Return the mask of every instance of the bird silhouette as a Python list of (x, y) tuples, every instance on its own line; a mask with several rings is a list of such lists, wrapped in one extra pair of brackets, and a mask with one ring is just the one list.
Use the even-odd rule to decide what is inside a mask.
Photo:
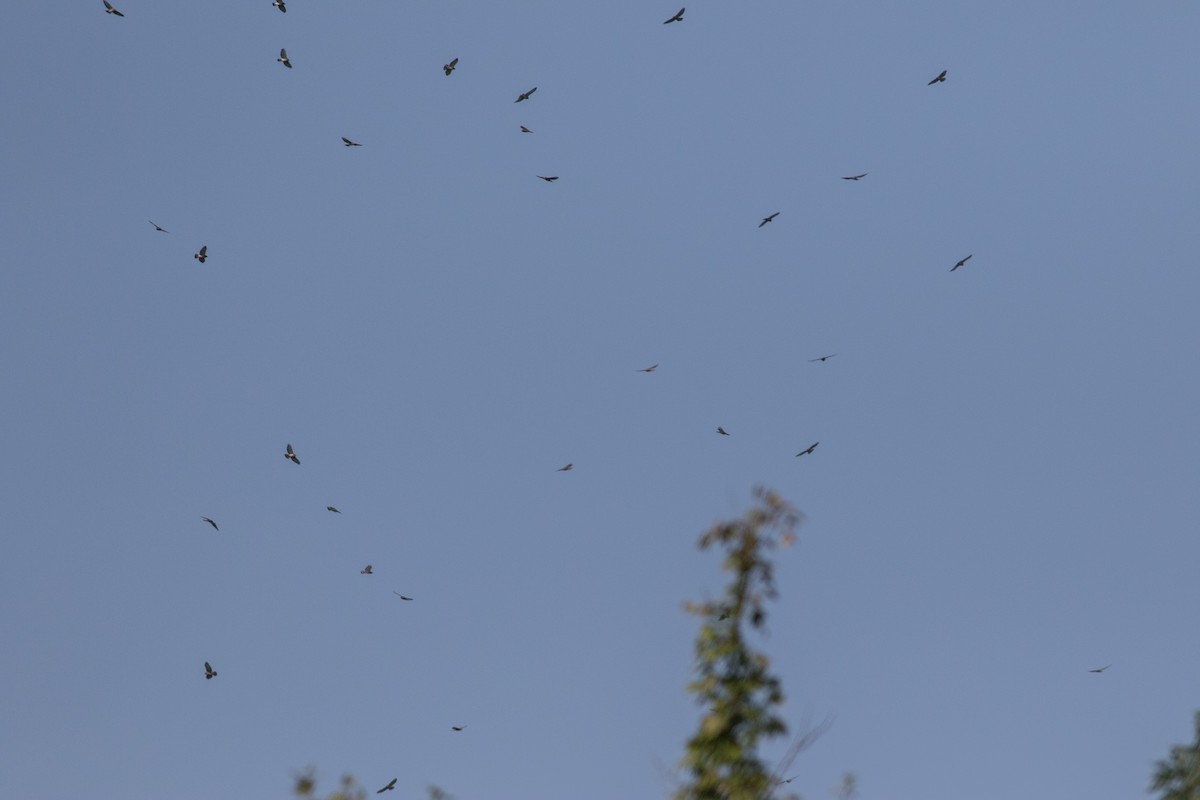
[(532, 133), (532, 130), (521, 124), (520, 129), (522, 133)]
[(293, 67), (287, 54), (285, 49), (281, 48), (280, 53), (280, 57), (276, 60), (283, 65), (291, 70)]
[(569, 471), (573, 469), (573, 463), (569, 463), (564, 466), (555, 471)]
[(124, 17), (124, 14), (113, 7), (107, 0), (102, 0), (105, 7), (106, 13), (120, 17)]
[(723, 427), (719, 426), (716, 430), (717, 433), (721, 435), (727, 436), (731, 435), (728, 432), (723, 429)]
[(670, 24), (670, 23), (683, 21), (683, 16), (686, 8), (681, 8), (676, 14), (669, 19), (665, 20), (663, 24)]
[(815, 442), (807, 448), (796, 454), (796, 458), (808, 454), (812, 454), (816, 447), (818, 446), (819, 442)]
[(863, 173), (861, 174), (852, 176), (848, 176), (841, 178), (844, 180), (857, 181), (869, 174), (870, 173)]
[(1113, 665), (1110, 664), (1100, 668), (1089, 669), (1088, 672), (1091, 673), (1102, 673)]
[(393, 594), (397, 595), (401, 599), (405, 601), (412, 601), (413, 599), (412, 597), (403, 595), (393, 590)]
[(216, 522), (210, 518), (206, 517), (201, 517), (202, 521), (203, 521), (211, 525), (214, 529), (219, 531), (219, 528)]
[(286, 13), (287, 9), (286, 10), (285, 0), (273, 0), (272, 5), (278, 8), (282, 13)]
[(344, 146), (349, 147), (358, 147), (362, 146), (361, 144), (353, 141), (345, 137), (341, 137), (342, 141), (344, 142)]
[(285, 454), (285, 458), (289, 460), (298, 465), (301, 463), (289, 442), (286, 446)]
[(446, 76), (450, 76), (455, 69), (459, 60), (457, 57), (452, 60), (443, 66), (443, 69)]
[(342, 513), (336, 507), (332, 506), (327, 506), (327, 511), (329, 511), (335, 513)]
[(952, 267), (950, 271), (952, 272), (961, 267), (968, 261), (972, 258), (973, 254), (964, 258), (959, 261)]
[(655, 371), (659, 365), (656, 363), (647, 368), (643, 368), (636, 371), (647, 373), (651, 373)]
[(218, 673), (213, 669), (210, 663), (206, 661), (204, 664), (205, 672), (205, 677), (207, 681), (217, 676)]
[(519, 94), (518, 98), (513, 102), (519, 103), (529, 99), (533, 93), (537, 91), (537, 87), (536, 86), (526, 92)]
[(153, 226), (157, 232), (161, 232), (170, 233), (168, 231), (152, 221), (149, 221), (152, 226)]
[(778, 216), (780, 212), (776, 212), (772, 214), (762, 219), (762, 220), (758, 226), (760, 228), (772, 221)]
[(834, 357), (838, 354), (835, 353), (812, 359), (809, 359), (809, 363), (818, 362), (825, 362), (830, 358)]
[(398, 779), (394, 777), (389, 783), (382, 788), (376, 791), (377, 794), (380, 794), (386, 791), (394, 790), (396, 784)]
[(945, 82), (947, 74), (947, 70), (943, 70), (938, 76), (929, 81), (927, 85), (933, 85), (936, 83)]
[(202, 246), (198, 252), (194, 255), (194, 259), (198, 260), (202, 264), (206, 262), (207, 256), (207, 246)]
[(464, 730), (466, 726), (465, 725), (463, 726), (451, 726), (452, 730), (455, 731), (460, 731)]
[(543, 180), (547, 182), (553, 182), (558, 180), (560, 176), (540, 176), (540, 175), (536, 176)]
[(360, 569), (360, 574), (370, 575), (373, 574), (373, 568), (371, 564), (367, 564), (361, 571)]

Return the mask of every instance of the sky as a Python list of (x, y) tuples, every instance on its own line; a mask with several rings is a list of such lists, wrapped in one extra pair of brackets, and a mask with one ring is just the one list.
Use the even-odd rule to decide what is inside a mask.
[(458, 798), (668, 798), (699, 711), (686, 693), (697, 624), (682, 607), (722, 591), (718, 555), (695, 550), (702, 531), (747, 509), (755, 486), (771, 487), (806, 515), (796, 546), (775, 553), (778, 590), (761, 646), (783, 683), (793, 732), (826, 719), (830, 727), (787, 771), (804, 800), (826, 797), (850, 770), (863, 800), (1145, 797), (1154, 762), (1189, 738), (1200, 695), (1198, 497), (1200, 108), (1195, 101), (1197, 4), (697, 1), (672, 25), (676, 4), (355, 0), (169, 3), (80, 1), (11, 3), (0, 29), (0, 369), (3, 373), (0, 570), (0, 797), (289, 797), (294, 774), (314, 764), (324, 792), (349, 772), (372, 791), (397, 777), (396, 798), (422, 797), (435, 784)]

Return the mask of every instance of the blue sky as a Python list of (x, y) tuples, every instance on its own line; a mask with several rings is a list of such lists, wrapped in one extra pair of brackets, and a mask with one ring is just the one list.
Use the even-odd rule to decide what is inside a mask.
[(1196, 408), (1200, 406), (1196, 194), (1200, 172), (1195, 3), (696, 3), (672, 26), (676, 4), (308, 2), (118, 3), (121, 19), (91, 1), (6, 8), (0, 53), (0, 231), (4, 244), (0, 352), (4, 381), (0, 651), (0, 796), (288, 797), (293, 773), (315, 763), (327, 789), (342, 771), (413, 798), (435, 783), (460, 798), (665, 798), (697, 712), (686, 693), (695, 625), (681, 605), (721, 591), (717, 557), (693, 549), (705, 527), (743, 512), (756, 484), (774, 488), (808, 516), (797, 546), (780, 554), (767, 649), (787, 691), (789, 721), (833, 719), (833, 727), (795, 763), (793, 789), (819, 799), (853, 770), (863, 798), (1143, 797), (1154, 761), (1188, 736), (1198, 693)]

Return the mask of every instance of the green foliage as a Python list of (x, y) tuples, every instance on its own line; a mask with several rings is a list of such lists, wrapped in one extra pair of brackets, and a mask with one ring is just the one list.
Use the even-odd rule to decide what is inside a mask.
[(1192, 745), (1171, 747), (1169, 758), (1158, 762), (1151, 787), (1152, 791), (1162, 792), (1160, 800), (1200, 800), (1200, 711), (1194, 717), (1195, 741)]
[(786, 735), (787, 727), (776, 711), (785, 700), (779, 679), (770, 672), (767, 656), (754, 650), (745, 638), (750, 630), (761, 631), (767, 620), (765, 602), (776, 596), (772, 564), (766, 554), (778, 545), (791, 545), (800, 515), (775, 494), (761, 489), (756, 491), (757, 504), (739, 519), (717, 524), (701, 536), (697, 545), (702, 551), (717, 545), (726, 552), (721, 567), (733, 575), (722, 596), (714, 601), (688, 604), (687, 609), (703, 621), (695, 643), (695, 678), (687, 687), (705, 711), (695, 734), (690, 738), (682, 765), (688, 772), (687, 781), (675, 794), (676, 800), (760, 800), (769, 796), (780, 782), (776, 773), (758, 757), (758, 748), (764, 741)]
[[(340, 788), (323, 800), (364, 800), (367, 792), (358, 786), (352, 777), (348, 775), (344, 775), (341, 780)], [(296, 776), (293, 792), (298, 798), (313, 798), (316, 790), (315, 769), (311, 766), (302, 773)]]

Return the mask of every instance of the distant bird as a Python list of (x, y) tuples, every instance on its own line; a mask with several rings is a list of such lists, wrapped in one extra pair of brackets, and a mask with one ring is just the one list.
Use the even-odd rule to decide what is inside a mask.
[(152, 221), (149, 221), (152, 226), (153, 226), (157, 232), (163, 232), (170, 233), (168, 231)]
[(442, 67), (446, 76), (450, 76), (455, 69), (459, 60), (457, 57)]
[(361, 144), (353, 141), (345, 137), (341, 137), (342, 141), (344, 142), (344, 146), (349, 147), (355, 147), (362, 146)]
[(280, 53), (280, 57), (276, 60), (283, 65), (291, 70), (293, 67), (289, 59), (285, 49), (281, 48)]
[(466, 726), (462, 726), (451, 726), (453, 731), (460, 731), (464, 730)]
[(796, 454), (796, 458), (808, 454), (812, 454), (816, 447), (818, 446), (819, 442), (815, 442), (807, 448)]
[(361, 571), (360, 569), (360, 574), (370, 575), (373, 574), (373, 568), (371, 564), (367, 564)]
[(799, 777), (799, 775), (786, 779), (778, 781), (780, 785), (786, 784), (790, 784), (797, 777)]
[(686, 8), (681, 8), (675, 15), (663, 22), (663, 24), (670, 24), (670, 23), (683, 21), (683, 16)]
[(107, 14), (115, 15), (119, 17), (124, 17), (123, 13), (115, 9), (107, 0), (102, 0), (105, 7)]
[(780, 212), (776, 212), (762, 219), (758, 227), (760, 228), (772, 221), (778, 216)]
[(1090, 669), (1087, 671), (1090, 673), (1102, 673), (1113, 665), (1111, 664), (1105, 666), (1100, 668)]
[(520, 129), (522, 133), (532, 133), (532, 130), (521, 124)]
[(218, 675), (218, 674), (212, 667), (210, 663), (206, 661), (204, 664), (205, 670), (205, 676), (206, 680), (209, 680)]
[(959, 261), (952, 267), (950, 271), (952, 272), (961, 267), (968, 261), (972, 258), (973, 254), (964, 258)]
[(553, 182), (559, 179), (559, 176), (540, 176), (540, 175), (536, 176), (543, 180), (549, 182)]
[(412, 601), (414, 598), (407, 596), (403, 595), (393, 590), (393, 593), (397, 595), (401, 599), (407, 601)]
[(564, 466), (555, 471), (569, 471), (573, 469), (573, 463), (569, 463)]
[(301, 463), (289, 442), (286, 446), (285, 454), (285, 458), (289, 460), (298, 465)]
[(723, 429), (723, 427), (719, 426), (716, 430), (717, 433), (721, 435), (727, 436), (731, 435), (728, 432)]
[(536, 86), (526, 92), (520, 94), (514, 102), (517, 103), (522, 102), (529, 99), (532, 94), (538, 90)]
[(278, 8), (281, 12), (286, 13), (287, 9), (286, 10), (285, 0), (273, 0), (272, 5)]
[(857, 181), (869, 174), (870, 173), (863, 173), (861, 174), (852, 176), (848, 176), (841, 178), (844, 180)]
[(214, 529), (219, 531), (219, 528), (216, 522), (210, 518), (206, 517), (201, 517), (202, 521), (203, 521), (211, 525)]
[(335, 513), (342, 513), (336, 507), (332, 506), (327, 506), (327, 511), (329, 511)]
[(386, 791), (389, 791), (394, 789), (398, 779), (394, 777), (390, 782), (381, 789), (377, 790), (376, 794), (380, 794)]
[(651, 373), (655, 371), (659, 365), (657, 363), (649, 367), (643, 368), (636, 371), (647, 373)]
[(947, 70), (943, 70), (940, 74), (930, 81), (929, 81), (927, 85), (933, 85), (940, 82), (945, 82), (947, 74)]
[(194, 258), (203, 264), (206, 260), (207, 256), (207, 245), (201, 247), (199, 251), (195, 255), (194, 253)]
[(831, 354), (809, 360), (809, 363), (818, 362), (825, 362), (830, 358), (834, 357), (838, 354), (837, 353)]

